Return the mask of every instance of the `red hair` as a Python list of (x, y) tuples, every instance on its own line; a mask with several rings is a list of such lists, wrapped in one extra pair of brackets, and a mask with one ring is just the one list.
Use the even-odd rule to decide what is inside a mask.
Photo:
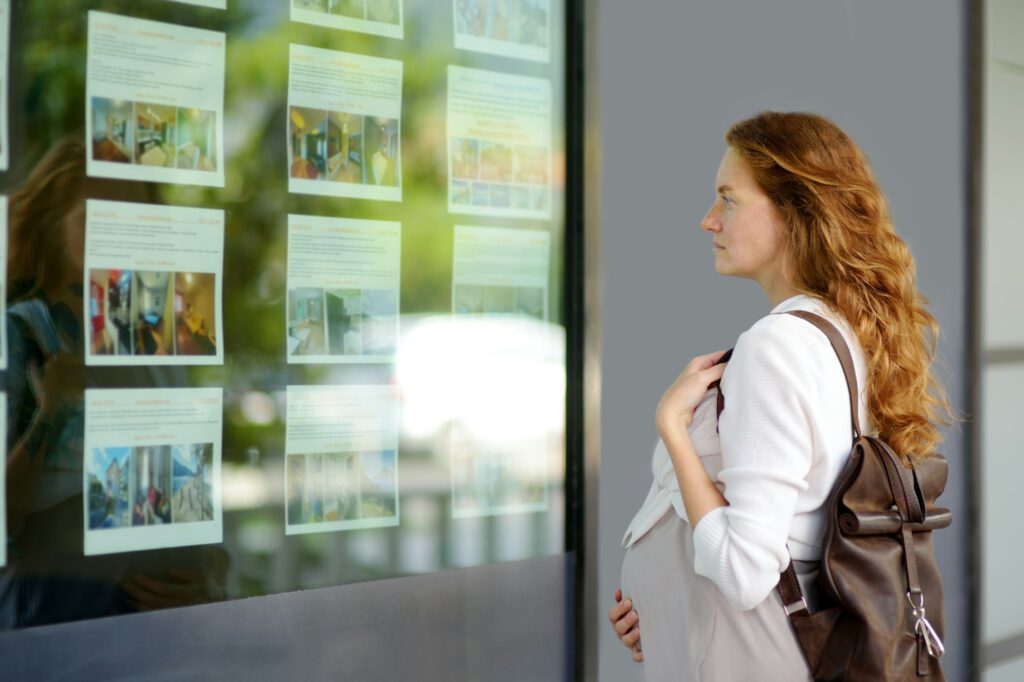
[(943, 389), (931, 370), (939, 331), (935, 318), (926, 310), (927, 301), (917, 289), (914, 260), (905, 242), (894, 232), (885, 199), (861, 150), (836, 124), (815, 114), (765, 112), (731, 126), (725, 141), (747, 162), (758, 184), (780, 214), (787, 228), (783, 268), (799, 291), (823, 299), (849, 322), (863, 349), (868, 365), (867, 398), (869, 415), (880, 436), (910, 462), (931, 455), (942, 438), (936, 425), (948, 422), (951, 411)]

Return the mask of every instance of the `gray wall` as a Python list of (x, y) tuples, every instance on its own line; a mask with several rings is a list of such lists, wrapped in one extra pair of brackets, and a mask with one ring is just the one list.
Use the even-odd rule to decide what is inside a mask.
[[(615, 638), (604, 617), (619, 580), (621, 534), (650, 484), (649, 458), (656, 439), (653, 412), (662, 391), (691, 356), (726, 346), (771, 307), (755, 283), (718, 278), (714, 270), (709, 236), (699, 230), (699, 220), (713, 198), (713, 178), (724, 147), (723, 135), (730, 123), (764, 109), (817, 111), (832, 118), (862, 144), (890, 201), (897, 229), (908, 241), (918, 262), (920, 284), (945, 332), (940, 347), (952, 400), (963, 408), (966, 384), (966, 170), (966, 6), (953, 0), (805, 0), (627, 3), (606, 0), (590, 10), (597, 13), (596, 101), (600, 107), (603, 277), (602, 400), (598, 578), (600, 680), (640, 680), (641, 672)], [(966, 437), (957, 428), (948, 433), (945, 449), (952, 469), (944, 501), (955, 513), (955, 525), (936, 537), (946, 590), (947, 654), (943, 661), (949, 680), (967, 680), (968, 655)]]
[(148, 680), (153, 681), (238, 680), (275, 682), (282, 680), (485, 680), (497, 682), (564, 680), (571, 664), (567, 623), (568, 559), (563, 555), (423, 575), (340, 586), (216, 604), (28, 629), (0, 636), (0, 659), (3, 663), (3, 679), (12, 682), (40, 680)]

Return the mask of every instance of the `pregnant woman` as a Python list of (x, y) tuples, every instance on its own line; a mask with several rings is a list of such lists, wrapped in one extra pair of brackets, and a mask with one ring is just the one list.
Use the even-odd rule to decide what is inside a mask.
[[(894, 233), (883, 196), (860, 149), (838, 126), (815, 114), (767, 112), (735, 124), (726, 135), (727, 148), (716, 175), (717, 197), (700, 225), (712, 237), (716, 272), (757, 281), (772, 304), (771, 311), (740, 336), (727, 363), (721, 351), (694, 358), (666, 391), (655, 413), (660, 440), (653, 454), (653, 487), (625, 533), (622, 587), (608, 616), (620, 639), (644, 665), (646, 680), (805, 680), (811, 677), (775, 587), (791, 558), (812, 608), (825, 519), (823, 505), (849, 454), (851, 442), (850, 402), (843, 371), (825, 335), (806, 321), (784, 313), (801, 310), (820, 314), (838, 327), (851, 350), (861, 393), (858, 408), (866, 433), (878, 433), (898, 451), (927, 457), (941, 439), (935, 424), (948, 414), (948, 402), (930, 370), (938, 328), (916, 287), (914, 262), (905, 243)], [(727, 403), (717, 416), (718, 380)]]

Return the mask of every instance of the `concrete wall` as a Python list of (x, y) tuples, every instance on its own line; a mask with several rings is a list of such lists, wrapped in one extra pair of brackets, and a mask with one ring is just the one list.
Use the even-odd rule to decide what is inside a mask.
[[(714, 195), (714, 175), (724, 147), (723, 135), (731, 122), (764, 109), (811, 110), (831, 117), (862, 144), (890, 201), (895, 222), (917, 259), (920, 282), (945, 333), (940, 346), (951, 398), (963, 408), (966, 388), (967, 198), (966, 5), (954, 0), (845, 0), (721, 0), (714, 2), (605, 2), (591, 7), (597, 14), (597, 99), (601, 122), (603, 295), (601, 470), (599, 492), (599, 678), (608, 681), (640, 680), (641, 672), (615, 638), (604, 617), (619, 580), (621, 534), (650, 484), (649, 459), (656, 437), (653, 420), (656, 401), (678, 371), (693, 355), (728, 346), (771, 306), (754, 283), (719, 278), (714, 272), (710, 240), (698, 224)], [(956, 514), (953, 527), (938, 534), (937, 543), (946, 591), (947, 654), (943, 663), (950, 680), (967, 680), (968, 657), (966, 437), (957, 428), (949, 432), (945, 448), (952, 471), (944, 501)]]

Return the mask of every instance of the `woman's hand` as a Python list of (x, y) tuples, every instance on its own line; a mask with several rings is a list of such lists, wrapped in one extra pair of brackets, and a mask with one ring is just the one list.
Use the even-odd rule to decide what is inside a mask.
[(620, 640), (633, 654), (633, 661), (638, 662), (644, 661), (640, 640), (639, 617), (632, 605), (631, 600), (623, 600), (621, 590), (616, 590), (615, 597), (616, 604), (609, 610), (608, 617)]
[(664, 394), (657, 408), (656, 420), (659, 431), (664, 438), (666, 432), (678, 429), (684, 433), (689, 426), (695, 410), (705, 395), (710, 385), (722, 377), (726, 364), (716, 364), (725, 351), (717, 351), (709, 354), (698, 356), (691, 361)]

